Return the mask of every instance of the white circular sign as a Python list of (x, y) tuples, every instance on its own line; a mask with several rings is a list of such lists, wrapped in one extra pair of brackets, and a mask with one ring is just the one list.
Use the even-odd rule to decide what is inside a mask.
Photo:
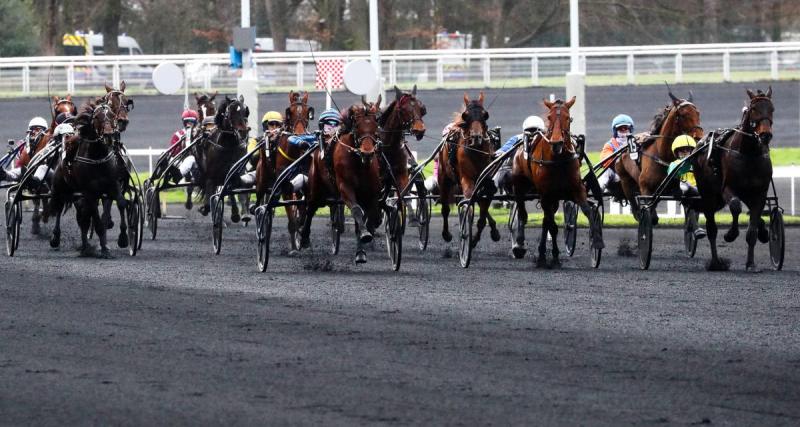
[(175, 64), (170, 62), (165, 62), (158, 65), (153, 71), (152, 77), (155, 88), (161, 93), (166, 95), (170, 95), (175, 93), (182, 87), (184, 79), (183, 73), (179, 67)]
[(351, 92), (357, 95), (365, 95), (369, 93), (377, 83), (377, 76), (371, 64), (367, 60), (359, 59), (351, 62), (347, 64), (344, 70), (344, 83), (346, 88)]

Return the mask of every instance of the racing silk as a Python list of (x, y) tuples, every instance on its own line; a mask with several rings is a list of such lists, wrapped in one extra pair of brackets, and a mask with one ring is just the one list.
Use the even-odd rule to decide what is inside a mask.
[(37, 139), (32, 140), (28, 137), (22, 140), (24, 145), (16, 161), (16, 167), (19, 168), (24, 167), (28, 165), (30, 161), (39, 150), (45, 136), (44, 130)]
[[(611, 138), (610, 140), (606, 142), (602, 148), (600, 158), (602, 159), (606, 158), (614, 153), (623, 147), (624, 145), (616, 140), (615, 138)], [(609, 160), (603, 163), (604, 168), (609, 168), (613, 164), (613, 160), (609, 158)]]
[[(678, 169), (678, 174), (679, 180), (688, 184), (693, 187), (696, 187), (697, 185), (695, 177), (692, 166), (690, 162), (686, 162), (683, 166)], [(669, 164), (667, 174), (671, 174), (679, 166), (683, 159), (678, 159)]]
[(170, 155), (173, 156), (177, 155), (182, 150), (185, 148), (185, 141), (184, 137), (186, 134), (186, 129), (180, 129), (175, 132), (172, 136), (170, 143)]
[(524, 137), (524, 134), (520, 133), (520, 134), (515, 135), (508, 139), (497, 151), (495, 155), (499, 156), (511, 150), (514, 145)]
[(293, 135), (288, 138), (289, 145), (290, 144), (301, 148), (305, 148), (315, 143), (317, 139), (315, 134), (305, 134), (303, 135)]

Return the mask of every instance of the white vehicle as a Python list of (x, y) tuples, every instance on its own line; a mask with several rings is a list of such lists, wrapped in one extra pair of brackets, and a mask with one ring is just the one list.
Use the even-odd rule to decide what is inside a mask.
[[(92, 32), (86, 33), (76, 31), (75, 33), (69, 34), (65, 34), (62, 39), (64, 51), (64, 54), (70, 56), (84, 56), (105, 55), (103, 42), (104, 43), (103, 35), (98, 33), (96, 34)], [(142, 51), (137, 41), (132, 37), (123, 34), (118, 36), (118, 46), (120, 55), (143, 55)]]

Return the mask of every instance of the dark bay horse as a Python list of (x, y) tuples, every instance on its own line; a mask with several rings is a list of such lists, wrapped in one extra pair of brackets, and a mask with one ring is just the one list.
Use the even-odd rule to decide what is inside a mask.
[[(271, 188), (276, 177), (305, 152), (304, 148), (289, 143), (289, 138), (293, 135), (301, 135), (309, 133), (309, 122), (314, 118), (314, 109), (308, 105), (308, 92), (301, 94), (290, 90), (289, 97), (290, 106), (286, 108), (284, 119), (284, 128), (277, 140), (271, 141), (262, 148), (256, 168), (256, 206), (260, 205), (267, 198), (267, 193)], [(299, 249), (299, 242), (301, 221), (305, 208), (295, 205), (285, 205), (288, 222), (291, 250), (295, 251)], [(282, 189), (282, 196), (285, 201), (296, 197), (291, 184), (287, 181)]]
[(201, 94), (195, 93), (196, 106), (195, 109), (199, 115), (198, 125), (201, 125), (203, 121), (206, 117), (214, 117), (216, 114), (216, 105), (214, 100), (218, 93), (216, 90), (213, 94), (209, 94), (205, 93)]
[[(546, 134), (539, 133), (525, 137), (530, 138), (514, 156), (511, 177), (514, 195), (518, 209), (518, 219), (520, 226), (516, 228), (512, 252), (515, 258), (522, 258), (525, 253), (524, 225), (527, 221), (526, 197), (533, 191), (537, 192), (543, 212), (542, 232), (538, 249), (537, 267), (560, 267), (557, 239), (558, 228), (555, 221), (555, 216), (560, 200), (570, 200), (577, 204), (590, 220), (591, 248), (602, 249), (604, 245), (598, 219), (593, 217), (593, 212), (587, 199), (587, 191), (582, 181), (580, 171), (580, 159), (574, 145), (570, 131), (571, 120), (569, 109), (575, 102), (575, 96), (567, 101), (557, 100), (553, 102), (544, 99), (544, 105), (548, 108), (547, 119), (548, 126)], [(552, 237), (552, 262), (548, 265), (546, 258), (547, 233)]]
[[(102, 103), (96, 105), (91, 103), (83, 106), (81, 112), (76, 119), (78, 133), (67, 140), (69, 149), (75, 151), (70, 162), (62, 161), (57, 168), (53, 182), (53, 189), (45, 219), (50, 215), (57, 216), (50, 243), (52, 247), (58, 247), (60, 243), (60, 217), (67, 203), (74, 202), (76, 210), (76, 218), (81, 231), (81, 256), (93, 256), (93, 250), (88, 241), (89, 228), (93, 225), (100, 242), (102, 258), (112, 258), (106, 242), (106, 225), (101, 219), (98, 203), (105, 197), (116, 201), (122, 212), (127, 208), (127, 203), (123, 198), (119, 180), (115, 177), (118, 166), (118, 157), (115, 150), (115, 135), (118, 131), (116, 117), (109, 105)], [(121, 214), (120, 227), (123, 232), (119, 243), (121, 247), (127, 247), (127, 231), (126, 215)], [(82, 196), (74, 200), (76, 192)]]
[[(671, 148), (673, 140), (678, 136), (687, 134), (698, 140), (703, 136), (703, 130), (700, 124), (700, 111), (692, 101), (691, 92), (688, 99), (681, 99), (677, 97), (670, 91), (671, 103), (660, 112), (655, 118), (651, 135), (647, 135), (640, 139), (640, 145), (639, 162), (632, 160), (629, 153), (622, 154), (614, 167), (621, 180), (622, 188), (636, 218), (639, 216), (639, 207), (636, 198), (636, 194), (651, 195), (666, 177), (668, 164), (676, 159)], [(658, 217), (653, 213), (653, 220), (654, 224), (658, 222)]]
[(726, 242), (733, 242), (739, 234), (738, 220), (742, 210), (742, 202), (749, 208), (749, 223), (746, 235), (748, 247), (746, 265), (746, 271), (759, 271), (754, 259), (754, 249), (757, 239), (766, 244), (769, 237), (764, 221), (761, 217), (772, 177), (772, 167), (769, 150), (769, 144), (772, 138), (772, 130), (774, 107), (771, 97), (772, 90), (770, 86), (766, 93), (759, 90), (756, 94), (748, 89), (749, 104), (744, 110), (739, 124), (732, 132), (728, 132), (720, 141), (715, 141), (711, 147), (710, 157), (704, 154), (697, 156), (693, 164), (701, 200), (701, 208), (706, 218), (706, 223), (712, 258), (708, 266), (709, 270), (726, 270), (729, 266), (718, 257), (716, 244), (717, 226), (714, 214), (728, 204), (733, 216), (732, 226), (724, 236)]
[(340, 198), (350, 210), (354, 220), (357, 242), (356, 263), (363, 263), (367, 261), (364, 245), (372, 241), (375, 228), (380, 224), (382, 187), (379, 156), (379, 129), (377, 117), (380, 113), (380, 95), (376, 103), (368, 103), (362, 100), (362, 104), (355, 104), (348, 109), (339, 134), (332, 139), (329, 152), (332, 156), (332, 173), (327, 168), (319, 150), (313, 154), (309, 177), (308, 206), (302, 230), (302, 243), (308, 245), (310, 228), (315, 211), (330, 198)]
[(390, 172), (386, 171), (385, 176), (394, 176), (398, 186), (398, 191), (402, 191), (408, 186), (409, 176), (408, 168), (410, 152), (405, 140), (405, 132), (409, 133), (419, 141), (423, 138), (426, 130), (423, 118), (427, 112), (425, 105), (416, 96), (416, 84), (410, 92), (403, 92), (395, 86), (395, 99), (386, 108), (379, 118), (381, 143), (381, 150), (391, 168)]
[[(231, 166), (245, 154), (247, 137), (249, 130), (248, 123), (249, 109), (244, 103), (244, 97), (240, 96), (237, 100), (226, 97), (215, 116), (216, 127), (207, 138), (202, 141), (201, 146), (197, 150), (197, 160), (201, 185), (199, 189), (203, 204), (200, 209), (201, 215), (207, 215), (210, 209), (209, 198), (216, 192), (216, 188), (222, 185)], [(240, 219), (239, 208), (235, 201), (231, 205), (231, 221), (237, 223)]]
[[(117, 131), (114, 137), (115, 142), (114, 146), (118, 156), (117, 162), (118, 170), (118, 177), (122, 188), (126, 188), (129, 183), (129, 175), (126, 160), (122, 155), (123, 145), (121, 139), (121, 134), (126, 130), (129, 123), (129, 113), (134, 107), (134, 101), (125, 94), (126, 83), (123, 79), (118, 90), (107, 84), (103, 84), (107, 93), (95, 100), (95, 104), (102, 103), (107, 104), (115, 115), (117, 119)], [(104, 198), (103, 203), (103, 212), (102, 217), (106, 224), (107, 229), (112, 229), (114, 224), (111, 218), (111, 205), (113, 200)], [(121, 216), (123, 213), (123, 208), (118, 206)], [(127, 238), (120, 235), (119, 239), (122, 241)]]
[[(472, 198), (475, 190), (475, 184), (481, 172), (491, 161), (495, 150), (488, 135), (488, 127), (487, 122), (489, 114), (484, 107), (484, 93), (480, 92), (479, 98), (471, 101), (465, 92), (464, 97), (464, 110), (456, 123), (454, 143), (446, 144), (439, 154), (439, 165), (438, 184), (440, 192), (441, 213), (443, 218), (443, 227), (442, 236), (445, 241), (451, 241), (452, 236), (448, 228), (448, 219), (450, 211), (450, 204), (455, 202), (454, 197), (458, 187), (465, 198)], [(497, 241), (501, 238), (495, 222), (489, 212), (490, 199), (481, 199), (477, 202), (480, 207), (480, 215), (477, 225), (477, 232), (469, 243), (474, 247), (480, 239), (481, 234), (488, 220), (491, 230), (491, 237), (493, 241)]]

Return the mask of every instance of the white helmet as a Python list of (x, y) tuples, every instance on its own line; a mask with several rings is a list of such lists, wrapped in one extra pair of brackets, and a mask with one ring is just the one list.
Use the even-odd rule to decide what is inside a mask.
[(58, 137), (57, 136), (73, 134), (75, 133), (74, 128), (69, 124), (67, 123), (63, 123), (59, 125), (54, 129), (54, 136)]
[(538, 116), (533, 115), (527, 117), (524, 121), (522, 125), (523, 131), (527, 131), (532, 129), (545, 130), (545, 125), (543, 119)]
[(46, 129), (48, 128), (48, 124), (46, 120), (44, 118), (40, 117), (35, 117), (29, 121), (28, 129), (30, 129), (34, 127), (40, 127)]

